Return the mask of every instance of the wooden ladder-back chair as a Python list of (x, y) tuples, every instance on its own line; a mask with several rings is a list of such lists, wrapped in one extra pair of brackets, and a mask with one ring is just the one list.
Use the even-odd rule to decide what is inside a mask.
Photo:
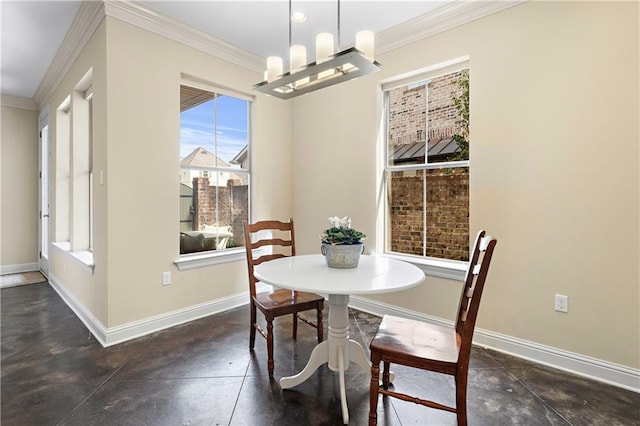
[[(254, 267), (266, 261), (286, 257), (283, 251), (288, 251), (290, 256), (295, 256), (295, 239), (293, 219), (288, 222), (283, 222), (272, 220), (257, 222), (253, 224), (244, 223), (244, 232), (250, 291), (250, 313), (251, 319), (249, 348), (253, 352), (255, 342), (256, 330), (267, 340), (268, 370), (269, 376), (273, 377), (274, 366), (273, 351), (273, 320), (277, 317), (289, 314), (293, 314), (293, 340), (297, 338), (297, 320), (299, 319), (317, 329), (317, 338), (319, 343), (323, 341), (323, 327), (322, 316), (324, 304), (324, 298), (318, 294), (281, 289), (275, 289), (274, 291), (257, 293), (256, 288), (257, 280), (254, 275)], [(317, 320), (316, 324), (298, 315), (300, 311), (317, 310)], [(257, 308), (261, 311), (265, 318), (267, 326), (266, 333), (259, 325), (257, 321)], [(252, 235), (255, 235), (255, 241), (252, 241)]]
[[(456, 323), (451, 327), (385, 315), (376, 334), (370, 344), (372, 367), (370, 387), (370, 402), (369, 425), (375, 425), (377, 421), (377, 406), (379, 393), (429, 407), (456, 413), (458, 426), (467, 425), (466, 395), (469, 361), (473, 335), (480, 302), (491, 259), (497, 240), (485, 235), (485, 231), (480, 231), (477, 235), (461, 295)], [(454, 376), (456, 392), (456, 406), (452, 407), (389, 390), (390, 380), (389, 371), (392, 363)], [(379, 363), (383, 361), (382, 385), (379, 381)]]

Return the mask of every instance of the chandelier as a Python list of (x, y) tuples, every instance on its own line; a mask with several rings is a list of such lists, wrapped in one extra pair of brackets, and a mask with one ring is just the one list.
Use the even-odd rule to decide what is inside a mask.
[[(302, 45), (292, 45), (291, 36), (292, 2), (289, 0), (289, 72), (283, 73), (283, 61), (281, 57), (271, 56), (267, 58), (267, 69), (265, 73), (265, 80), (253, 86), (254, 90), (283, 99), (287, 99), (353, 79), (363, 75), (378, 71), (382, 68), (380, 64), (374, 60), (374, 35), (372, 31), (361, 31), (356, 34), (355, 46), (334, 54), (334, 42), (332, 33), (319, 33), (316, 37), (316, 49), (315, 62), (307, 63), (306, 52), (306, 47)], [(340, 0), (337, 0), (337, 45), (340, 50)]]

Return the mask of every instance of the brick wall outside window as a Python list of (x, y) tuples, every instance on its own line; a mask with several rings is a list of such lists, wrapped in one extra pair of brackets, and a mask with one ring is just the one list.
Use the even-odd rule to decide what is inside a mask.
[[(468, 260), (469, 246), (469, 169), (466, 167), (408, 171), (395, 171), (388, 174), (388, 206), (390, 239), (386, 247), (393, 252), (464, 261)], [(452, 93), (458, 89), (452, 81), (460, 76), (460, 71), (431, 79), (427, 84), (417, 84), (389, 90), (388, 128), (389, 150), (405, 144), (425, 142), (425, 133), (430, 141), (450, 136), (460, 130), (461, 122), (458, 112), (452, 100)], [(423, 202), (425, 198), (424, 183), (426, 172), (426, 238)]]
[(239, 180), (231, 179), (227, 180), (227, 186), (209, 186), (209, 178), (193, 178), (193, 204), (195, 212), (194, 217), (194, 230), (200, 230), (202, 225), (231, 226), (235, 244), (240, 245), (244, 245), (243, 228), (243, 221), (248, 221), (248, 185), (242, 185)]
[[(468, 202), (468, 190), (469, 176), (467, 167), (456, 169), (438, 169), (426, 171), (428, 184), (426, 198), (427, 203), (426, 216), (426, 256), (454, 260), (467, 261), (469, 253)], [(390, 250), (394, 252), (417, 255), (423, 255), (424, 221), (423, 205), (424, 171), (394, 173), (390, 189), (391, 193), (389, 207), (391, 218), (391, 231)]]

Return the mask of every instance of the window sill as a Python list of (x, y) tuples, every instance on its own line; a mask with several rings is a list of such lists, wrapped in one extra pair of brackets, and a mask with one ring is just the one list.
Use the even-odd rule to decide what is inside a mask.
[(71, 251), (71, 247), (68, 241), (62, 242), (56, 242), (52, 243), (53, 246), (70, 256), (87, 269), (87, 271), (93, 274), (95, 266), (94, 262), (93, 253), (92, 251)]
[(444, 259), (426, 258), (419, 256), (404, 255), (393, 253), (385, 253), (384, 256), (414, 264), (423, 270), (426, 275), (439, 277), (459, 281), (464, 281), (468, 266), (468, 262), (448, 260)]
[(246, 259), (246, 253), (244, 247), (229, 249), (219, 252), (214, 252), (198, 253), (182, 255), (174, 263), (180, 271), (233, 262)]

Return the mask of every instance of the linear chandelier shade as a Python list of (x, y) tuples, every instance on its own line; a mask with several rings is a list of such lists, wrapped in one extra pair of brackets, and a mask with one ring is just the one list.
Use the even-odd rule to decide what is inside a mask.
[[(283, 99), (287, 99), (350, 80), (379, 70), (383, 67), (374, 60), (374, 36), (372, 31), (362, 31), (356, 34), (356, 46), (337, 53), (333, 55), (333, 35), (329, 33), (319, 33), (316, 38), (316, 61), (304, 65), (306, 61), (306, 49), (303, 45), (291, 45), (291, 0), (289, 0), (289, 42), (290, 62), (289, 71), (283, 74), (283, 62), (281, 57), (267, 57), (267, 69), (265, 73), (265, 81), (253, 85), (254, 90)], [(338, 11), (337, 15), (338, 29), (338, 48), (340, 48), (340, 0), (337, 0)]]
[[(351, 48), (331, 56), (329, 60), (318, 64), (312, 62), (302, 69), (292, 74), (288, 72), (281, 75), (274, 81), (264, 81), (253, 86), (255, 90), (264, 93), (283, 99), (287, 99), (336, 84), (347, 81), (372, 72), (378, 71), (382, 68), (379, 63), (370, 61), (363, 56), (362, 52), (355, 48)], [(323, 73), (328, 74), (323, 77)]]

